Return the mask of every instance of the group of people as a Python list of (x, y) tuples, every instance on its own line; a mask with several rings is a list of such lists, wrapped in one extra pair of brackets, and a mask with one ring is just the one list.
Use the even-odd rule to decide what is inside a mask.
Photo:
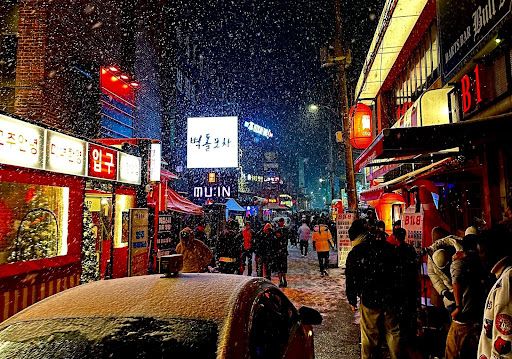
[(507, 225), (499, 225), (480, 234), (473, 226), (468, 228), (463, 237), (453, 236), (438, 226), (432, 230), (433, 244), (419, 253), (410, 245), (405, 242), (406, 231), (395, 223), (392, 236), (384, 235), (376, 224), (370, 225), (363, 218), (354, 221), (349, 230), (349, 237), (353, 245), (346, 262), (346, 292), (349, 303), (353, 310), (360, 312), (361, 346), (361, 358), (374, 358), (379, 356), (384, 340), (392, 358), (424, 358), (418, 338), (418, 310), (426, 308), (421, 306), (420, 269), (425, 261), (433, 288), (432, 303), (436, 305), (435, 294), (439, 297), (447, 317), (449, 328), (445, 338), (444, 359), (467, 358), (491, 359), (496, 358), (512, 358), (512, 312), (510, 279), (512, 275), (512, 233)]
[(287, 287), (288, 255), (288, 245), (297, 246), (297, 238), (302, 256), (307, 256), (310, 241), (318, 256), (320, 275), (324, 276), (328, 275), (330, 249), (335, 246), (330, 229), (323, 221), (317, 221), (312, 230), (304, 219), (296, 232), (285, 225), (285, 218), (280, 218), (274, 226), (271, 222), (265, 222), (259, 230), (253, 230), (251, 222), (246, 222), (242, 231), (237, 220), (231, 219), (227, 221), (225, 228), (215, 240), (208, 239), (204, 234), (203, 226), (199, 224), (195, 231), (187, 227), (180, 232), (180, 241), (176, 248), (177, 253), (183, 254), (184, 265), (183, 272), (193, 272), (216, 271), (223, 273), (253, 275), (253, 262), (255, 262), (256, 276), (264, 277), (270, 280), (272, 272), (278, 275), (279, 287)]

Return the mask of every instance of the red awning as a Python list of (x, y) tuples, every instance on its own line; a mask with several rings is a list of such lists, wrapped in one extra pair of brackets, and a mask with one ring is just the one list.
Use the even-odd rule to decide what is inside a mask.
[(172, 180), (180, 178), (175, 174), (167, 170), (163, 169), (161, 169), (161, 179)]
[(383, 193), (392, 191), (404, 185), (425, 177), (440, 173), (446, 169), (447, 165), (454, 161), (450, 158), (448, 158), (420, 168), (386, 182), (380, 184), (360, 193), (360, 200), (365, 202), (378, 199)]
[(195, 215), (203, 215), (202, 207), (195, 204), (183, 197), (173, 190), (168, 188), (166, 191), (166, 204), (167, 202), (166, 210), (173, 211), (186, 214)]

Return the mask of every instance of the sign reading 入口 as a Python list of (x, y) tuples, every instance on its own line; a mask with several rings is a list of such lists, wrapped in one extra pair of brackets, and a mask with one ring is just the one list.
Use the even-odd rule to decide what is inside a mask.
[(234, 168), (238, 167), (238, 158), (239, 154), (238, 145), (238, 117), (212, 117), (188, 118), (187, 123), (187, 168)]
[(117, 180), (117, 151), (113, 149), (101, 146), (95, 144), (89, 143), (88, 146), (89, 149), (88, 154), (88, 169), (87, 176), (92, 177), (110, 180)]

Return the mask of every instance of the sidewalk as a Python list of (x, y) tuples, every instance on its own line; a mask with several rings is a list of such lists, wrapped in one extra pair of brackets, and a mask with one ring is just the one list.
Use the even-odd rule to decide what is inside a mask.
[[(320, 276), (316, 252), (309, 252), (307, 257), (302, 257), (298, 248), (289, 246), (288, 269), (288, 287), (283, 290), (297, 308), (303, 305), (312, 307), (320, 311), (323, 317), (323, 324), (314, 328), (315, 336), (315, 351), (317, 359), (356, 359), (360, 357), (359, 334), (359, 326), (356, 322), (357, 319), (351, 311), (345, 296), (345, 279), (341, 268), (329, 268), (329, 276), (324, 277)], [(331, 252), (330, 264), (336, 263), (336, 253)], [(272, 279), (277, 282), (275, 278)]]

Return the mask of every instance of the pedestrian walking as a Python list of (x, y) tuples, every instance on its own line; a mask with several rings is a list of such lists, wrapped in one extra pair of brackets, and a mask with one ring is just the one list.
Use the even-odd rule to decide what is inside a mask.
[(302, 257), (306, 257), (308, 253), (309, 243), (309, 241), (311, 237), (311, 230), (309, 226), (308, 227), (307, 222), (304, 218), (302, 221), (302, 225), (299, 227), (298, 232), (299, 244)]
[(201, 241), (194, 238), (194, 234), (191, 228), (187, 227), (180, 232), (180, 241), (177, 245), (176, 249), (176, 253), (183, 255), (183, 265), (182, 272), (187, 273), (192, 273), (205, 272), (213, 258), (213, 254), (209, 248)]
[(352, 242), (359, 241), (358, 245), (352, 248), (347, 257), (345, 274), (346, 278), (346, 295), (353, 311), (357, 310), (359, 301), (361, 337), (361, 358), (366, 359), (378, 357), (379, 349), (379, 339), (385, 336), (391, 359), (400, 358), (400, 333), (398, 320), (395, 311), (396, 290), (397, 286), (396, 275), (394, 268), (395, 259), (393, 247), (385, 241), (375, 239), (369, 232), (364, 220), (360, 219), (354, 221), (349, 229), (349, 237)]
[(242, 263), (242, 267), (241, 272), (243, 273), (245, 271), (245, 267), (247, 264), (247, 276), (252, 276), (253, 249), (252, 249), (254, 233), (251, 227), (251, 222), (246, 222), (243, 230), (242, 231), (243, 240)]
[(257, 276), (262, 277), (263, 276), (269, 280), (271, 279), (271, 271), (270, 264), (272, 252), (272, 246), (275, 239), (271, 223), (266, 223), (261, 231), (259, 231), (253, 243), (253, 250), (255, 254)]
[(275, 239), (273, 247), (272, 263), (273, 269), (278, 274), (279, 282), (279, 287), (287, 287), (287, 283), (286, 276), (288, 265), (287, 266), (288, 256), (288, 249), (287, 249), (289, 238), (291, 237), (289, 229), (285, 227), (285, 221), (283, 217), (278, 220), (278, 227), (275, 231)]
[(394, 235), (398, 245), (393, 247), (396, 253), (397, 296), (396, 307), (396, 311), (400, 329), (401, 351), (404, 357), (409, 358), (416, 358), (421, 357), (416, 351), (417, 343), (416, 343), (418, 308), (418, 296), (420, 288), (419, 283), (419, 271), (416, 251), (413, 246), (405, 242), (406, 234), (406, 230), (402, 228), (395, 228)]
[(482, 317), (483, 301), (483, 296), (482, 283), (484, 276), (477, 250), (476, 234), (465, 235), (462, 241), (462, 250), (455, 253), (450, 269), (451, 274), (454, 298), (456, 304), (455, 309), (451, 313), (452, 320), (446, 342), (445, 359), (455, 359), (476, 358), (478, 343), (478, 337), (480, 333), (479, 325)]
[(335, 246), (332, 241), (332, 236), (328, 228), (322, 220), (315, 228), (312, 235), (313, 249), (317, 252), (319, 264), (320, 273), (322, 277), (328, 274), (327, 270), (329, 266), (329, 258), (330, 248)]
[(221, 273), (240, 274), (243, 240), (242, 236), (239, 230), (239, 225), (236, 220), (230, 219), (226, 224), (226, 229), (220, 234), (215, 247), (217, 259), (219, 263), (218, 268)]

